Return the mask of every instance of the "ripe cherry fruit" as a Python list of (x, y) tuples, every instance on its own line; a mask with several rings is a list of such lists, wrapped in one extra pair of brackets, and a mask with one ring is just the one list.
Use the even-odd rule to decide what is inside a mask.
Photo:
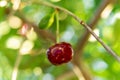
[(58, 43), (50, 47), (47, 51), (47, 56), (50, 62), (55, 65), (58, 65), (69, 62), (72, 58), (73, 54), (73, 50), (70, 44), (65, 42), (60, 42), (62, 43)]

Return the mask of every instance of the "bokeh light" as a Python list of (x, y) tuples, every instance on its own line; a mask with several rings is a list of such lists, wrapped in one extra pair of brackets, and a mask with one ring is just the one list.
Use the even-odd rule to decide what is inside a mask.
[(73, 28), (70, 26), (71, 27), (67, 28), (66, 32), (64, 32), (62, 38), (61, 39), (65, 41), (69, 41), (68, 42), (71, 40), (75, 33)]
[(43, 77), (43, 80), (54, 80), (54, 78), (50, 73), (46, 73)]
[(7, 5), (7, 1), (5, 0), (1, 0), (0, 3), (0, 7), (5, 7)]
[(98, 73), (103, 71), (108, 68), (108, 66), (106, 62), (101, 59), (95, 59), (97, 60), (93, 61), (92, 67), (94, 71), (98, 72)]
[(40, 76), (38, 75), (42, 74), (42, 69), (39, 67), (35, 67), (33, 70), (33, 71), (36, 76)]
[(108, 17), (110, 14), (113, 8), (113, 5), (111, 4), (109, 4), (104, 10), (101, 15), (101, 17), (105, 19), (108, 18)]
[(22, 38), (18, 36), (13, 36), (9, 38), (8, 39), (6, 42), (6, 47), (12, 49), (19, 49), (21, 45), (22, 41)]
[[(95, 36), (94, 38), (91, 34), (89, 40), (90, 42), (94, 42), (98, 40), (95, 39)], [(94, 33), (98, 36), (99, 36), (99, 30), (98, 29), (94, 29)]]
[(29, 54), (29, 53), (32, 49), (34, 47), (34, 43), (33, 42), (29, 40), (25, 40), (22, 44), (21, 49), (20, 47), (20, 52), (22, 55)]
[(33, 29), (32, 27), (31, 30), (27, 32), (27, 35), (26, 35), (29, 40), (33, 41), (37, 39), (37, 35)]
[(10, 32), (10, 28), (8, 24), (7, 25), (7, 21), (4, 21), (0, 23), (0, 38), (5, 35), (9, 33)]
[(8, 20), (9, 26), (14, 29), (15, 29), (19, 28), (22, 24), (22, 20), (16, 16), (10, 16)]

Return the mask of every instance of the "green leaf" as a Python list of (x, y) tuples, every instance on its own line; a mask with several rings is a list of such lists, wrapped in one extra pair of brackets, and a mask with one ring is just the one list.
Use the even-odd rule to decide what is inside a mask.
[(48, 14), (47, 16), (43, 17), (43, 18), (39, 23), (39, 28), (41, 29), (45, 29), (47, 27), (50, 17)]
[(55, 13), (53, 13), (50, 18), (47, 26), (46, 29), (50, 28), (54, 21), (54, 17)]
[(46, 29), (50, 28), (54, 21), (54, 17), (55, 13), (51, 14), (53, 15), (47, 15), (44, 17), (43, 18), (39, 23), (39, 28), (42, 29)]

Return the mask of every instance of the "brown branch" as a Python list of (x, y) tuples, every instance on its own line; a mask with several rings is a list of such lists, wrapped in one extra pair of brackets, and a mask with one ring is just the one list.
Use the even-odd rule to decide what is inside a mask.
[[(111, 0), (103, 0), (100, 5), (96, 10), (95, 14), (92, 16), (94, 17), (89, 20), (91, 22), (88, 22), (88, 25), (92, 28), (90, 29), (94, 29), (96, 24), (97, 24), (99, 19), (100, 19), (100, 16), (102, 12), (106, 7), (110, 2), (111, 4)], [(84, 47), (86, 44), (90, 35), (91, 34), (87, 31), (86, 30), (80, 39), (79, 39), (76, 45), (75, 49), (76, 57), (79, 55), (82, 55)]]
[[(88, 69), (87, 71), (86, 68), (83, 64), (82, 62), (81, 64), (82, 60), (81, 59), (79, 63), (79, 60), (78, 60), (81, 56), (82, 58), (83, 50), (87, 42), (90, 35), (88, 31), (85, 31), (81, 38), (79, 39), (77, 45), (76, 43), (75, 53), (74, 60), (81, 69), (82, 72), (84, 76), (85, 76), (89, 79), (86, 80), (89, 80), (90, 76), (89, 71), (88, 73)], [(96, 11), (92, 19), (91, 18), (89, 23), (88, 23), (92, 30), (93, 28), (94, 30), (95, 26), (100, 18), (100, 16), (102, 12), (110, 2), (113, 2), (109, 0), (103, 0), (100, 5), (96, 10)]]
[[(86, 67), (84, 64), (82, 59), (78, 59), (80, 60), (76, 59), (79, 61), (73, 61), (75, 60), (72, 61), (73, 65), (78, 67), (80, 69), (79, 72), (80, 70), (82, 74), (85, 79), (86, 80), (92, 80), (92, 76), (90, 74), (90, 70), (87, 68)], [(80, 74), (79, 73), (79, 75), (80, 75)]]
[[(83, 62), (82, 64), (82, 59), (80, 60), (78, 60), (81, 56), (82, 58), (83, 50), (87, 42), (90, 35), (88, 31), (85, 31), (81, 38), (79, 39), (76, 45), (75, 50), (75, 54), (73, 60), (75, 62), (72, 62), (77, 64), (74, 64), (80, 67), (78, 68), (80, 68), (82, 72), (85, 77), (86, 78), (88, 78), (85, 80), (91, 80), (91, 76), (87, 69), (86, 70), (86, 66), (84, 66)], [(92, 30), (93, 29), (95, 28), (95, 26), (100, 18), (100, 16), (102, 12), (109, 3), (111, 1), (107, 0), (103, 0), (98, 8), (97, 8), (95, 13), (92, 19), (91, 18), (89, 23), (88, 23)]]
[[(100, 18), (100, 16), (102, 12), (108, 4), (109, 2), (109, 0), (103, 0), (105, 1), (101, 2), (101, 4), (95, 13), (93, 17), (88, 24), (89, 24), (89, 25), (93, 30), (95, 27), (95, 26)], [(76, 45), (75, 51), (76, 55), (82, 54), (83, 49), (90, 35), (88, 31), (85, 31), (81, 38), (79, 39), (77, 44)]]
[(110, 52), (108, 53), (110, 54), (117, 60), (118, 60), (119, 63), (120, 61), (120, 57), (107, 45), (96, 35), (86, 23), (82, 22), (81, 24), (86, 28), (88, 29), (88, 30), (96, 39), (106, 50), (106, 51)]
[[(88, 31), (85, 31), (81, 38), (79, 39), (77, 45), (76, 43), (75, 51), (75, 55), (73, 59), (74, 63), (78, 63), (75, 65), (78, 65), (80, 67), (83, 74), (85, 76), (88, 78), (87, 80), (91, 79), (90, 75), (87, 70), (86, 70), (84, 65), (82, 64), (81, 66), (82, 59), (81, 61), (77, 60), (81, 57), (82, 57), (84, 46), (85, 46), (90, 35)], [(103, 0), (95, 13), (93, 18), (90, 20), (89, 25), (93, 30), (95, 27), (95, 26), (100, 18), (100, 15), (104, 9), (108, 4), (109, 2), (105, 0), (104, 1)]]

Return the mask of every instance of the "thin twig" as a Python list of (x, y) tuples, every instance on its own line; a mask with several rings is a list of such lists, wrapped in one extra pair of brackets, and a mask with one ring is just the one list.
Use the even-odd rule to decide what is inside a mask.
[(41, 0), (39, 1), (32, 0), (32, 3), (45, 5), (46, 6), (50, 7), (63, 11), (69, 15), (71, 16), (84, 27), (93, 35), (96, 39), (106, 50), (107, 51), (119, 62), (120, 62), (120, 57), (107, 45), (98, 37), (86, 23), (80, 19), (78, 18), (80, 17), (78, 17), (74, 14), (68, 10), (66, 9), (55, 5)]
[(120, 62), (120, 57), (107, 45), (97, 36), (87, 24), (83, 22), (79, 23), (84, 26), (96, 39), (108, 52), (116, 59)]

